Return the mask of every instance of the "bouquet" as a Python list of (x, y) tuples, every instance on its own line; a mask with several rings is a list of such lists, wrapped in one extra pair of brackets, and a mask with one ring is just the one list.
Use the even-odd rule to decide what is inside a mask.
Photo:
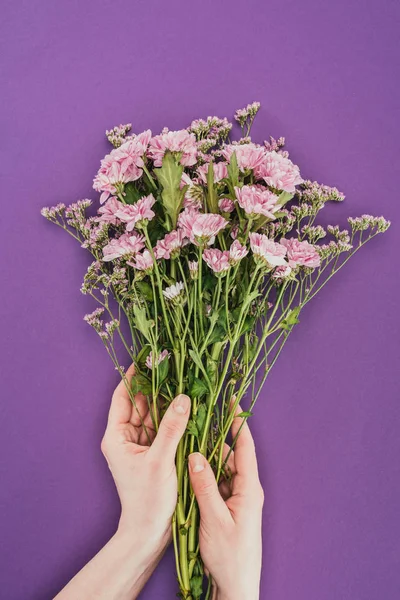
[[(187, 455), (194, 451), (201, 452), (211, 464), (218, 481), (229, 478), (228, 457), (223, 450), (237, 407), (246, 395), (246, 410), (239, 415), (245, 420), (250, 417), (262, 387), (304, 307), (362, 246), (391, 225), (385, 218), (366, 215), (348, 219), (349, 229), (316, 224), (317, 215), (327, 202), (342, 202), (345, 196), (335, 188), (302, 179), (299, 168), (290, 160), (283, 137), (259, 144), (252, 141), (249, 133), (261, 104), (254, 102), (234, 115), (241, 128), (241, 138), (234, 142), (231, 138), (232, 124), (225, 118), (210, 117), (193, 121), (187, 129), (172, 132), (165, 128), (155, 137), (150, 130), (130, 135), (131, 125), (120, 125), (105, 133), (114, 148), (102, 160), (92, 187), (101, 194), (99, 207), (89, 216), (90, 199), (43, 209), (41, 214), (73, 236), (93, 257), (80, 289), (100, 305), (84, 319), (98, 334), (127, 388), (133, 405), (139, 389), (147, 397), (155, 431), (169, 403), (178, 393), (187, 393), (192, 401), (191, 418), (177, 453), (178, 497), (172, 525), (180, 597), (195, 600), (201, 598), (204, 572), (198, 545), (199, 512), (187, 475)], [(136, 374), (129, 386), (122, 364), (128, 359), (135, 364)], [(233, 449), (236, 438), (228, 442)]]

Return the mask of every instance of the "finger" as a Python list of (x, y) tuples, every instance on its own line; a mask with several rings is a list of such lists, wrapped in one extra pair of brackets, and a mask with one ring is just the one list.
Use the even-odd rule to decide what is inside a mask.
[[(132, 413), (132, 402), (129, 395), (127, 386), (130, 387), (132, 378), (135, 372), (135, 368), (133, 364), (127, 369), (124, 378), (120, 381), (113, 394), (108, 419), (109, 424), (116, 425), (130, 422), (131, 415)], [(139, 403), (143, 400), (141, 397), (137, 399)]]
[(199, 506), (201, 519), (206, 523), (211, 525), (225, 523), (232, 519), (229, 511), (223, 499), (220, 494), (214, 474), (211, 467), (205, 457), (199, 453), (194, 453), (189, 455), (189, 472), (191, 484)]
[(150, 449), (151, 455), (160, 461), (173, 463), (175, 459), (176, 451), (180, 440), (185, 432), (190, 413), (190, 400), (188, 396), (180, 393), (173, 401), (168, 408), (160, 424), (158, 432)]
[[(243, 418), (236, 416), (233, 420), (231, 428), (233, 439), (237, 437), (235, 445), (235, 466), (236, 470), (235, 487), (239, 485), (246, 487), (249, 482), (259, 482), (257, 460), (256, 455), (254, 441), (247, 423)], [(239, 405), (236, 410), (235, 414), (238, 415), (243, 411)]]

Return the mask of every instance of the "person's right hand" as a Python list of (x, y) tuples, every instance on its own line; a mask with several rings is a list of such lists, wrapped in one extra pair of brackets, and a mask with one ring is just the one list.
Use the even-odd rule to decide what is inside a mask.
[[(191, 483), (200, 509), (200, 552), (205, 566), (212, 576), (217, 588), (217, 600), (258, 600), (261, 569), (262, 545), (261, 526), (264, 495), (259, 479), (254, 443), (247, 422), (242, 428), (238, 437), (235, 448), (228, 460), (228, 465), (232, 473), (232, 479), (228, 491), (226, 482), (218, 487), (214, 474), (206, 458), (199, 453), (194, 453), (189, 456), (189, 471)], [(232, 436), (236, 436), (242, 421), (241, 417), (235, 417), (232, 426)], [(240, 414), (241, 410), (239, 406), (235, 414)]]

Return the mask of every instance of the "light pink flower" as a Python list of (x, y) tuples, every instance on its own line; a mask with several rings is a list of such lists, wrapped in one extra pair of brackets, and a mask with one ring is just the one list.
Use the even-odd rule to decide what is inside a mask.
[(287, 250), (287, 254), (289, 265), (292, 267), (299, 265), (312, 268), (320, 267), (320, 257), (317, 251), (313, 245), (306, 241), (301, 241), (296, 238), (282, 238), (279, 243)]
[(189, 261), (188, 263), (190, 275), (192, 279), (197, 279), (198, 277), (198, 261)]
[(285, 258), (286, 252), (286, 248), (280, 244), (269, 239), (266, 235), (254, 232), (249, 235), (250, 241), (250, 245), (254, 255), (262, 259), (270, 267), (274, 267), (287, 264)]
[(274, 279), (283, 279), (287, 277), (291, 274), (292, 270), (292, 269), (288, 264), (285, 266), (277, 266), (272, 275), (273, 280)]
[(184, 208), (192, 208), (197, 210), (202, 207), (202, 203), (200, 198), (193, 194), (194, 185), (199, 182), (195, 179), (191, 179), (187, 173), (183, 172), (180, 184), (180, 190), (185, 186), (189, 186), (186, 191), (183, 203)]
[(215, 248), (203, 250), (203, 257), (208, 266), (216, 273), (222, 273), (226, 271), (230, 268), (230, 264), (229, 259), (230, 259), (230, 255), (229, 251), (222, 251)]
[(123, 205), (121, 209), (116, 212), (116, 216), (122, 221), (127, 223), (126, 228), (127, 232), (133, 230), (136, 224), (140, 225), (146, 223), (152, 219), (156, 214), (151, 209), (155, 202), (155, 197), (151, 194), (150, 195), (140, 198), (135, 204)]
[(121, 209), (124, 205), (114, 196), (109, 198), (105, 204), (98, 209), (98, 214), (101, 216), (96, 217), (97, 222), (102, 222), (109, 223), (115, 225), (120, 221), (116, 216), (116, 212)]
[(275, 219), (274, 213), (278, 210), (279, 206), (277, 204), (278, 200), (278, 196), (272, 193), (271, 191), (260, 185), (246, 185), (241, 188), (235, 186), (235, 191), (236, 197), (241, 208), (243, 208), (246, 214), (254, 218), (259, 215), (263, 215), (271, 219)]
[(128, 262), (128, 264), (138, 270), (148, 272), (152, 271), (154, 266), (153, 259), (149, 250), (146, 249), (141, 253), (136, 254), (134, 262)]
[(166, 234), (162, 240), (158, 240), (154, 250), (155, 257), (158, 259), (169, 259), (173, 256), (178, 254), (181, 247), (189, 243), (189, 241), (184, 235), (182, 229), (174, 230)]
[[(213, 163), (214, 183), (216, 183), (220, 181), (228, 176), (227, 166), (225, 162), (222, 161), (217, 163)], [(207, 175), (209, 167), (208, 163), (198, 167), (197, 172), (202, 182), (205, 184), (207, 183)]]
[(250, 143), (242, 144), (228, 145), (223, 149), (222, 154), (229, 163), (233, 152), (235, 152), (239, 169), (242, 171), (249, 169), (255, 170), (261, 166), (265, 160), (266, 149), (251, 142)]
[(97, 191), (102, 192), (99, 202), (104, 203), (110, 195), (118, 193), (118, 186), (138, 179), (142, 176), (143, 158), (151, 137), (151, 131), (147, 130), (115, 149), (102, 160), (100, 168), (93, 182), (93, 188)]
[(168, 150), (174, 153), (181, 153), (182, 155), (180, 161), (183, 166), (191, 166), (195, 164), (197, 159), (197, 147), (195, 135), (185, 130), (180, 130), (178, 131), (168, 131), (154, 137), (150, 141), (148, 151), (148, 155), (154, 162), (155, 167), (162, 167), (162, 160), (166, 151)]
[(178, 222), (178, 226), (183, 232), (185, 236), (189, 238), (191, 242), (199, 246), (212, 245), (215, 240), (215, 236), (226, 227), (229, 222), (220, 215), (211, 213), (200, 213), (191, 209), (186, 209), (179, 215)]
[(231, 264), (235, 264), (237, 263), (248, 254), (248, 249), (244, 246), (237, 240), (235, 240), (231, 245), (230, 249), (229, 250), (229, 256)]
[[(170, 352), (167, 350), (163, 350), (157, 357), (155, 362), (155, 366), (157, 366), (165, 359), (170, 357)], [(146, 359), (145, 363), (148, 368), (151, 369), (153, 368), (153, 354), (154, 353), (150, 352)]]
[(172, 285), (168, 287), (164, 290), (162, 292), (165, 298), (169, 300), (175, 300), (180, 296), (184, 289), (184, 285), (183, 282), (176, 282), (178, 283)]
[(223, 198), (219, 200), (218, 205), (218, 206), (221, 211), (222, 212), (229, 213), (233, 212), (235, 207), (234, 203), (231, 199), (227, 198)]
[(285, 191), (292, 194), (295, 190), (295, 186), (303, 182), (303, 180), (300, 175), (299, 167), (296, 165), (289, 159), (274, 151), (266, 152), (265, 161), (256, 169), (255, 174), (258, 179), (263, 179), (267, 184), (276, 189)]
[(112, 239), (103, 249), (103, 260), (107, 262), (126, 255), (134, 255), (141, 251), (144, 247), (144, 236), (134, 233), (132, 235), (124, 234), (116, 239)]

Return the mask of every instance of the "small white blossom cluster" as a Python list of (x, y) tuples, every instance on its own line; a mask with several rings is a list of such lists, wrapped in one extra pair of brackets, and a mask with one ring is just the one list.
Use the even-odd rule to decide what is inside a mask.
[(116, 126), (110, 130), (106, 130), (106, 136), (109, 142), (116, 148), (120, 147), (124, 143), (129, 139), (133, 139), (134, 136), (127, 136), (127, 133), (132, 129), (132, 124), (128, 122), (128, 124)]
[(386, 219), (382, 216), (380, 217), (376, 217), (369, 215), (364, 215), (355, 218), (349, 217), (348, 220), (353, 232), (362, 231), (366, 230), (370, 228), (376, 228), (379, 233), (385, 232), (390, 226), (390, 221)]
[(249, 104), (244, 108), (237, 110), (234, 116), (235, 120), (239, 122), (240, 126), (243, 127), (247, 124), (248, 120), (251, 124), (252, 123), (261, 106), (260, 102), (254, 102)]

